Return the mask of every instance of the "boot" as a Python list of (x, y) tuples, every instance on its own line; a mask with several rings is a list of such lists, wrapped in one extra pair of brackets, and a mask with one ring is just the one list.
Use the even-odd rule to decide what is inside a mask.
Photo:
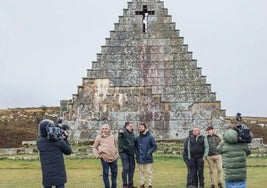
[(211, 185), (210, 188), (215, 188), (215, 185)]
[(123, 187), (121, 188), (128, 188), (128, 185), (123, 185)]
[(144, 184), (139, 187), (141, 188), (145, 188), (145, 185)]
[(219, 188), (223, 188), (223, 187), (222, 183), (218, 183)]
[(152, 185), (149, 185), (148, 188), (152, 188)]

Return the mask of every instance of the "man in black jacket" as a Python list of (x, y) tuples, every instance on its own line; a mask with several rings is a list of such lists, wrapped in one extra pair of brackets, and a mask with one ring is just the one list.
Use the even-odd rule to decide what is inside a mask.
[(191, 130), (190, 129), (189, 134), (184, 140), (184, 144), (183, 159), (187, 167), (187, 177), (186, 188), (190, 188), (192, 185), (192, 175), (191, 173), (189, 160), (188, 155), (188, 143), (191, 137), (194, 137), (193, 132), (193, 130)]
[(198, 127), (194, 127), (193, 130), (193, 137), (190, 137), (188, 144), (188, 156), (190, 165), (190, 169), (192, 174), (192, 184), (193, 188), (204, 188), (204, 161), (208, 155), (209, 149), (208, 143), (206, 137), (200, 134), (200, 128)]
[(135, 159), (134, 155), (135, 151), (135, 137), (133, 131), (133, 124), (130, 122), (126, 122), (123, 128), (119, 130), (118, 143), (119, 154), (121, 159), (122, 165), (122, 178), (123, 188), (133, 188), (134, 186), (134, 182), (133, 180), (135, 168)]
[(40, 136), (37, 140), (37, 145), (39, 152), (42, 170), (42, 183), (45, 188), (52, 188), (53, 185), (57, 188), (64, 188), (64, 184), (67, 182), (67, 178), (66, 173), (64, 161), (63, 154), (70, 155), (72, 151), (70, 147), (65, 140), (67, 135), (63, 130), (62, 135), (57, 135), (60, 137), (53, 137), (57, 134), (50, 135), (50, 130), (57, 130), (55, 125), (53, 121), (48, 119), (44, 119), (39, 124), (39, 132)]

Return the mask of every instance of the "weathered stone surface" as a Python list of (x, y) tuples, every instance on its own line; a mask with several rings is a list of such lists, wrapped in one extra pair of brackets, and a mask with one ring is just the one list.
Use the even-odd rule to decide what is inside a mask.
[(75, 139), (83, 139), (94, 138), (98, 133), (99, 126), (105, 123), (110, 124), (114, 132), (127, 121), (132, 121), (136, 126), (141, 122), (147, 123), (151, 131), (158, 139), (175, 138), (184, 138), (193, 126), (199, 126), (203, 129), (209, 125), (212, 125), (223, 130), (228, 122), (224, 119), (225, 115), (225, 111), (221, 109), (220, 102), (216, 100), (216, 95), (211, 90), (211, 85), (206, 83), (206, 77), (202, 75), (201, 68), (197, 68), (197, 61), (192, 58), (192, 52), (188, 52), (188, 45), (184, 43), (184, 38), (180, 36), (180, 33), (164, 5), (163, 1), (153, 0), (134, 0), (128, 3), (128, 8), (123, 10), (123, 16), (120, 16), (118, 22), (114, 24), (114, 30), (110, 32), (110, 38), (106, 38), (106, 45), (101, 47), (101, 51), (97, 56), (96, 61), (92, 62), (92, 68), (87, 70), (87, 77), (82, 79), (82, 86), (78, 87), (77, 94), (73, 95), (72, 100), (62, 101), (61, 109), (66, 123), (70, 125), (72, 129), (72, 137)]

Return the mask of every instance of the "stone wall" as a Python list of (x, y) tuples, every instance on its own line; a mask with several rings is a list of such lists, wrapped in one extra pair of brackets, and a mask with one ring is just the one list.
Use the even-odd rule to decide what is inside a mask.
[(197, 67), (197, 60), (192, 58), (192, 52), (188, 51), (188, 45), (184, 41), (177, 29), (162, 1), (154, 0), (134, 0), (128, 3), (128, 8), (123, 10), (123, 15), (119, 17), (118, 23), (115, 23), (114, 28), (110, 33), (110, 37), (106, 39), (106, 44), (101, 47), (101, 53), (97, 54), (96, 61), (92, 62), (92, 68), (87, 70), (87, 76), (82, 79), (82, 84), (77, 89), (77, 94), (73, 94), (72, 99), (61, 101), (61, 111), (66, 123), (73, 127), (73, 139), (80, 139), (95, 138), (98, 133), (99, 126), (105, 123), (110, 124), (113, 130), (117, 130), (119, 127), (123, 126), (126, 121), (130, 121), (137, 125), (142, 122), (147, 124), (157, 139), (180, 139), (185, 137), (193, 126), (198, 126), (204, 130), (207, 126), (212, 125), (222, 132), (229, 122), (225, 118), (225, 110), (221, 109), (220, 101), (217, 100), (214, 92), (212, 92), (210, 84), (206, 83), (206, 76), (202, 75), (201, 68)]

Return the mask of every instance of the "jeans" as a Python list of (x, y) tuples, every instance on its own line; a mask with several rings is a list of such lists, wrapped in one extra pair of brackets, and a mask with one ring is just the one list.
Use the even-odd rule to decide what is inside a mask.
[(225, 181), (226, 188), (246, 188), (246, 181), (242, 181), (234, 182)]
[[(64, 184), (62, 185), (58, 185), (54, 187), (56, 188), (64, 188), (65, 187)], [(54, 186), (44, 186), (44, 188), (52, 188)]]
[(204, 187), (204, 162), (203, 158), (191, 158), (189, 164), (190, 162), (190, 167), (192, 175), (192, 185), (198, 187), (198, 182), (200, 187)]
[(192, 172), (191, 174), (189, 159), (184, 159), (184, 161), (187, 167), (187, 180), (186, 187), (190, 187), (188, 186), (192, 185), (192, 174), (191, 176)]
[(109, 173), (109, 169), (111, 172), (111, 180), (112, 184), (111, 188), (116, 188), (117, 186), (117, 175), (118, 171), (117, 160), (116, 160), (112, 162), (105, 162), (102, 158), (101, 160), (103, 172), (103, 179), (105, 186), (105, 188), (110, 188)]
[(120, 153), (120, 157), (122, 162), (122, 181), (123, 185), (133, 185), (134, 182), (133, 181), (134, 174), (135, 168), (135, 161), (134, 154), (131, 155), (126, 153)]

